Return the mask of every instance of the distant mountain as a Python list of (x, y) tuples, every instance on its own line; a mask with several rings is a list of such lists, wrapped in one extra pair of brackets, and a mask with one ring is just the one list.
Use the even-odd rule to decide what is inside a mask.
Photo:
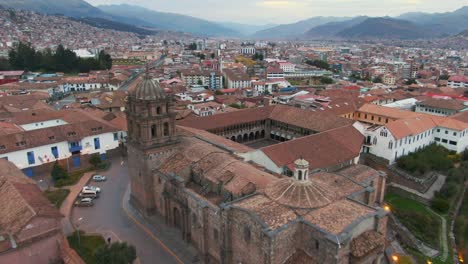
[(258, 31), (270, 28), (277, 26), (276, 24), (256, 25), (231, 22), (219, 22), (216, 24), (218, 24), (226, 28), (229, 28), (242, 34), (243, 35), (250, 35)]
[(314, 27), (308, 31), (304, 34), (304, 38), (309, 39), (335, 38), (338, 33), (346, 29), (356, 25), (362, 22), (369, 17), (362, 16), (358, 17), (352, 19), (340, 22), (332, 22), (321, 25)]
[(117, 22), (115, 21), (97, 17), (82, 17), (78, 18), (70, 18), (70, 19), (84, 23), (94, 27), (114, 30), (119, 31), (130, 32), (135, 33), (141, 35), (152, 35), (158, 33), (158, 32), (159, 31), (155, 30), (146, 29), (128, 24)]
[(398, 19), (404, 19), (425, 27), (429, 30), (436, 35), (449, 35), (456, 34), (467, 28), (468, 22), (468, 6), (466, 6), (452, 12), (440, 13), (432, 13), (434, 14), (418, 12), (412, 13), (406, 13), (399, 16)]
[(348, 39), (362, 38), (367, 39), (413, 39), (426, 38), (431, 36), (427, 29), (409, 21), (399, 19), (387, 18), (368, 18), (360, 23), (349, 28), (347, 28), (337, 33), (336, 36)]
[(456, 35), (456, 36), (463, 37), (468, 37), (468, 29), (467, 29), (463, 31)]
[(228, 28), (213, 22), (189, 16), (171, 13), (160, 12), (147, 9), (142, 7), (123, 4), (120, 5), (107, 5), (99, 6), (99, 9), (113, 16), (117, 16), (125, 19), (124, 23), (128, 23), (136, 18), (143, 24), (137, 24), (140, 26), (148, 26), (155, 27), (159, 29), (192, 33), (197, 35), (216, 36), (237, 36), (241, 34), (238, 31)]
[(331, 22), (338, 22), (350, 19), (349, 18), (339, 17), (314, 17), (309, 19), (290, 24), (283, 24), (278, 26), (256, 32), (251, 36), (255, 38), (268, 39), (288, 39), (293, 38), (300, 37), (306, 32), (312, 28), (321, 25)]
[(46, 14), (59, 14), (71, 17), (105, 17), (109, 18), (109, 16), (99, 9), (82, 0), (0, 0), (0, 6), (7, 8), (26, 10), (28, 10)]

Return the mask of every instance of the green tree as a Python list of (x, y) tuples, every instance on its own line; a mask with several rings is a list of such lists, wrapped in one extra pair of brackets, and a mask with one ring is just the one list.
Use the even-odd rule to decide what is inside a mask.
[(55, 162), (52, 169), (51, 174), (53, 181), (55, 181), (55, 182), (59, 180), (68, 178), (68, 174), (66, 170), (56, 162)]
[(372, 82), (375, 83), (382, 83), (383, 81), (381, 76), (377, 76), (373, 78)]
[(330, 69), (330, 65), (325, 61), (321, 60), (309, 60), (307, 61), (306, 62), (306, 63), (312, 66), (313, 66), (323, 69), (328, 70)]
[(203, 81), (202, 80), (198, 80), (197, 84), (199, 85), (203, 85)]
[(320, 82), (323, 84), (333, 84), (333, 79), (323, 76), (325, 77), (322, 77), (320, 78)]
[(405, 83), (406, 85), (410, 85), (415, 84), (417, 83), (415, 79), (408, 79)]
[(214, 59), (215, 57), (215, 53), (211, 53), (211, 56), (210, 54), (211, 59)]
[(449, 75), (445, 74), (439, 76), (439, 80), (447, 80), (451, 77)]
[(197, 44), (195, 43), (191, 43), (190, 45), (189, 43), (188, 49), (191, 50), (197, 50)]
[(127, 264), (132, 263), (136, 258), (136, 251), (135, 246), (129, 245), (125, 242), (116, 242), (109, 245), (105, 245), (98, 248), (95, 253), (96, 264), (110, 264), (108, 263), (117, 264)]
[(98, 153), (95, 153), (91, 155), (89, 159), (89, 163), (93, 165), (94, 167), (98, 167), (101, 163), (102, 161)]
[(219, 90), (216, 90), (215, 93), (215, 95), (223, 95), (223, 92)]

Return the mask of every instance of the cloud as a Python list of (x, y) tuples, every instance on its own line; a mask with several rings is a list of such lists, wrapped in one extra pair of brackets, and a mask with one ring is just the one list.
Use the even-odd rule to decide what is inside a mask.
[(269, 8), (292, 8), (297, 7), (300, 5), (305, 5), (305, 3), (300, 3), (293, 1), (272, 0), (271, 0), (269, 1), (262, 1), (257, 3), (256, 5), (259, 6)]

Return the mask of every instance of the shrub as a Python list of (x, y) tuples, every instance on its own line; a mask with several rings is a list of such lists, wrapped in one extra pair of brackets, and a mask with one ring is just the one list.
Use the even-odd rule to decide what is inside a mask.
[(431, 208), (441, 213), (447, 213), (450, 207), (450, 205), (448, 201), (444, 199), (439, 197), (435, 197), (431, 202)]
[(100, 155), (97, 153), (91, 155), (89, 160), (90, 164), (92, 164), (95, 168), (99, 166), (100, 165), (102, 161)]
[(52, 169), (51, 174), (52, 178), (54, 182), (68, 178), (68, 174), (66, 170), (57, 163), (59, 162), (55, 162)]

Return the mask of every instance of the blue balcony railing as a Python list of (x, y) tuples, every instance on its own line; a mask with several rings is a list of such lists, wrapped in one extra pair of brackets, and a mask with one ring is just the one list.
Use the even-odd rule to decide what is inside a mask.
[(80, 152), (82, 150), (82, 146), (80, 145), (76, 145), (74, 146), (70, 146), (69, 148), (70, 152)]

